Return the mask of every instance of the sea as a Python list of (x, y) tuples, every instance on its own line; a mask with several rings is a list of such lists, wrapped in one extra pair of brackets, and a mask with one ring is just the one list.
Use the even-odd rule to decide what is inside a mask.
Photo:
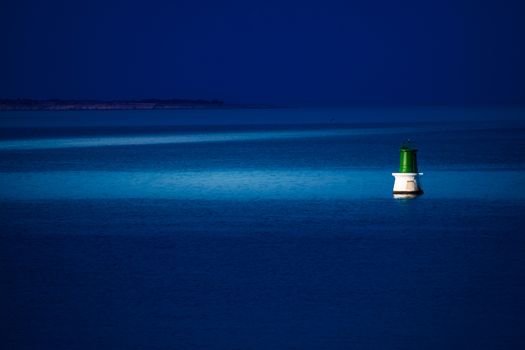
[[(0, 112), (0, 326), (2, 349), (494, 349), (525, 349), (525, 111), (521, 109), (481, 108), (419, 108), (312, 108), (127, 111), (29, 111)], [(393, 174), (399, 167), (399, 147), (408, 139), (418, 147), (418, 160), (424, 194), (414, 199), (393, 198)]]

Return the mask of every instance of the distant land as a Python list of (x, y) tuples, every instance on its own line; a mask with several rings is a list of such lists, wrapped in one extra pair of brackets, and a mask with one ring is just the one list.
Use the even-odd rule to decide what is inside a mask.
[(237, 108), (270, 108), (273, 106), (267, 105), (252, 105), (226, 104), (222, 101), (218, 100), (207, 100), (199, 99), (195, 100), (189, 99), (151, 99), (129, 100), (80, 100), (58, 99), (37, 100), (35, 99), (0, 99), (0, 111), (60, 111), (83, 110), (152, 110), (159, 109), (163, 110), (172, 109), (194, 109)]

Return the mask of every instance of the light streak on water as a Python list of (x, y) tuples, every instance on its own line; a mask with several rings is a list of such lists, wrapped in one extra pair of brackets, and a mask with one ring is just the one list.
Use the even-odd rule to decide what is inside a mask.
[(408, 127), (400, 127), (398, 128), (360, 128), (308, 130), (265, 131), (249, 132), (198, 133), (190, 134), (155, 135), (120, 136), (100, 137), (79, 137), (36, 139), (10, 140), (0, 141), (0, 150), (21, 150), (44, 149), (75, 148), (145, 145), (172, 144), (204, 143), (209, 142), (231, 142), (284, 139), (311, 138), (333, 137), (342, 136), (392, 134), (409, 132), (416, 129)]

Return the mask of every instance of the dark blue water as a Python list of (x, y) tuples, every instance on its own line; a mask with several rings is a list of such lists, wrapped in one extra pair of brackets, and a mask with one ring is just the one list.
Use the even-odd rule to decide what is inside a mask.
[[(354, 119), (324, 124), (320, 111), (303, 112), (308, 124), (292, 123), (299, 110), (278, 111), (236, 111), (232, 112), (259, 123), (212, 126), (216, 111), (203, 111), (197, 126), (177, 114), (173, 119), (155, 112), (133, 112), (129, 125), (123, 125), (123, 112), (116, 113), (0, 114), (0, 255), (2, 348), (13, 349), (166, 349), (444, 349), (522, 349), (525, 345), (525, 125), (520, 121), (448, 122), (409, 123), (387, 117), (379, 123), (360, 123)], [(408, 137), (417, 142), (425, 195), (412, 200), (392, 199), (393, 172), (397, 169), (399, 144)]]

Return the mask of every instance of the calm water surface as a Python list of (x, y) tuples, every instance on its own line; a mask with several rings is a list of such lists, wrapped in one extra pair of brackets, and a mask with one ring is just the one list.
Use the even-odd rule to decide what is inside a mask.
[[(146, 349), (444, 349), (522, 349), (525, 345), (525, 124), (510, 116), (508, 121), (492, 121), (484, 115), (483, 122), (432, 122), (437, 111), (423, 111), (422, 123), (407, 122), (398, 112), (355, 111), (346, 118), (342, 111), (334, 117), (329, 112), (292, 110), (153, 112), (0, 113), (0, 259), (2, 336), (9, 349)], [(425, 195), (413, 200), (392, 199), (393, 172), (398, 165), (398, 147), (407, 137), (417, 142)], [(358, 117), (383, 115), (382, 121), (361, 124)], [(479, 111), (454, 111), (454, 115), (469, 114), (473, 120)]]

